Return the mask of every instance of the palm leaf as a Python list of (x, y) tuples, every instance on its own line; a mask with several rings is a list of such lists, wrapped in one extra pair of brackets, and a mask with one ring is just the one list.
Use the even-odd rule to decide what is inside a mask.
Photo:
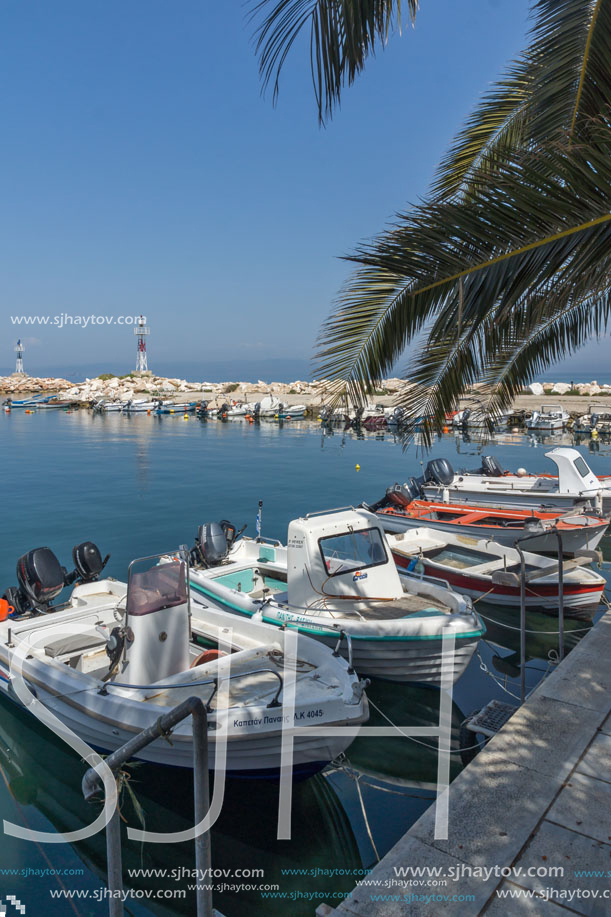
[[(274, 103), (278, 97), (280, 73), (291, 50), (302, 32), (309, 28), (310, 36), (310, 64), (320, 123), (331, 117), (340, 100), (342, 88), (351, 85), (377, 47), (385, 44), (391, 31), (401, 28), (401, 0), (258, 0), (250, 5), (250, 18), (256, 25), (256, 51), (259, 61), (259, 71), (264, 91), (272, 84)], [(412, 21), (417, 11), (418, 0), (407, 0), (407, 5)]]

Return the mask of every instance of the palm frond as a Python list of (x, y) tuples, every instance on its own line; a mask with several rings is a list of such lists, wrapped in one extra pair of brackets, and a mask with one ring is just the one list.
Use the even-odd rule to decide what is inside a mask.
[[(272, 84), (274, 104), (278, 98), (280, 74), (290, 52), (301, 33), (310, 28), (310, 65), (320, 123), (330, 118), (340, 101), (342, 89), (352, 84), (378, 46), (385, 44), (391, 31), (401, 28), (402, 0), (257, 0), (250, 4), (250, 18), (256, 25), (256, 51), (259, 61), (259, 72), (264, 91)], [(419, 0), (406, 0), (412, 22), (418, 9)]]

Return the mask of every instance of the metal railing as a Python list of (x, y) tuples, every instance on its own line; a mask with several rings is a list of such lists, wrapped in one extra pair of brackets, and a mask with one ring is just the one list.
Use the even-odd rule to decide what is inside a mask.
[[(208, 739), (207, 711), (201, 700), (192, 695), (168, 713), (161, 716), (149, 727), (141, 732), (107, 757), (105, 763), (115, 775), (122, 765), (155, 740), (169, 735), (178, 724), (191, 715), (193, 722), (193, 772), (195, 824), (199, 825), (207, 815), (209, 808)], [(120, 814), (117, 806), (106, 828), (108, 890), (119, 894), (123, 889)], [(210, 875), (211, 859), (210, 830), (198, 834), (195, 838), (195, 863), (198, 876)], [(196, 894), (196, 917), (213, 917), (212, 891), (198, 882)], [(97, 795), (102, 788), (102, 782), (95, 768), (90, 768), (85, 774), (82, 781), (82, 790), (86, 801)], [(122, 895), (109, 896), (109, 917), (123, 917), (124, 911)]]
[[(520, 557), (520, 575), (506, 571), (500, 571), (492, 575), (492, 582), (504, 585), (519, 585), (520, 589), (520, 694), (522, 704), (526, 696), (526, 584), (534, 578), (542, 577), (558, 571), (558, 658), (560, 663), (564, 657), (564, 559), (562, 535), (555, 527), (547, 530), (545, 534), (552, 534), (556, 536), (558, 543), (558, 563), (556, 568), (543, 568), (537, 575), (528, 577), (526, 573), (526, 560), (520, 544), (541, 538), (541, 532), (535, 533), (521, 537), (515, 541), (514, 546)], [(580, 551), (578, 556), (599, 562), (601, 556), (599, 552), (585, 549)]]

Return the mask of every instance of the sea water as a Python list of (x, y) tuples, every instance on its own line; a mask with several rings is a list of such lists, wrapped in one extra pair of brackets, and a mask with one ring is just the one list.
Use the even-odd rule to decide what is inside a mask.
[[(388, 486), (419, 472), (429, 457), (447, 457), (455, 468), (477, 468), (482, 451), (494, 454), (506, 468), (553, 471), (544, 453), (554, 446), (572, 442), (566, 433), (544, 439), (520, 434), (500, 434), (484, 445), (473, 438), (450, 434), (437, 441), (428, 457), (414, 443), (406, 451), (391, 433), (357, 435), (352, 431), (323, 431), (316, 422), (201, 421), (191, 416), (93, 415), (89, 411), (13, 413), (0, 417), (2, 544), (0, 556), (0, 593), (15, 582), (16, 559), (31, 548), (48, 545), (70, 569), (72, 545), (90, 539), (111, 556), (106, 572), (123, 580), (131, 559), (193, 543), (198, 524), (225, 518), (254, 535), (258, 503), (262, 499), (262, 535), (285, 540), (288, 521), (303, 513), (378, 500)], [(224, 872), (215, 877), (214, 904), (227, 915), (311, 915), (320, 901), (336, 904), (414, 822), (433, 800), (437, 762), (433, 739), (408, 739), (397, 734), (397, 738), (356, 740), (342, 765), (294, 787), (291, 840), (276, 840), (277, 786), (263, 781), (230, 781), (221, 816), (212, 833), (213, 868)], [(80, 783), (85, 767), (76, 754), (29, 716), (0, 699), (0, 817), (19, 825), (55, 833), (74, 830), (92, 821), (100, 808), (83, 802)], [(0, 893), (17, 895), (28, 908), (27, 913), (105, 915), (105, 841), (103, 832), (80, 844), (35, 844), (4, 836), (0, 861)], [(193, 844), (139, 846), (123, 838), (126, 914), (194, 914)], [(518, 611), (478, 605), (487, 618), (488, 636), (454, 690), (452, 749), (456, 750), (460, 720), (492, 698), (513, 702), (520, 689)], [(138, 764), (129, 768), (120, 806), (125, 823), (155, 831), (182, 831), (192, 820), (192, 786), (184, 771)], [(437, 723), (439, 693), (434, 689), (377, 682), (367, 691), (375, 704), (370, 725), (433, 725)], [(557, 647), (555, 618), (528, 612), (527, 683), (530, 688), (543, 676)], [(579, 446), (595, 472), (608, 472), (611, 446), (601, 442)], [(570, 649), (589, 625), (567, 619), (565, 648)], [(239, 870), (263, 870), (254, 878), (234, 875)], [(52, 897), (50, 893), (80, 892), (80, 898)], [(453, 754), (452, 777), (461, 769), (459, 754)], [(150, 872), (137, 878), (126, 873), (140, 868)]]

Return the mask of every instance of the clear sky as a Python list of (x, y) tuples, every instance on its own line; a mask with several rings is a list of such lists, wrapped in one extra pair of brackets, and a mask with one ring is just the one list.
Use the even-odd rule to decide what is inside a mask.
[(278, 107), (261, 96), (251, 30), (241, 0), (213, 3), (200, 0), (4, 0), (0, 6), (0, 69), (2, 218), (0, 222), (0, 367), (12, 366), (11, 348), (19, 334), (27, 341), (26, 369), (110, 361), (132, 368), (136, 354), (132, 330), (120, 327), (14, 328), (11, 315), (146, 315), (151, 327), (150, 362), (202, 362), (231, 358), (310, 358), (317, 331), (350, 267), (337, 257), (383, 228), (395, 213), (425, 193), (437, 162), (464, 118), (507, 61), (524, 47), (528, 21), (528, 0), (423, 0), (415, 28), (394, 36), (352, 88), (344, 93), (342, 107), (325, 130), (318, 127), (305, 41), (295, 49), (284, 72)]

